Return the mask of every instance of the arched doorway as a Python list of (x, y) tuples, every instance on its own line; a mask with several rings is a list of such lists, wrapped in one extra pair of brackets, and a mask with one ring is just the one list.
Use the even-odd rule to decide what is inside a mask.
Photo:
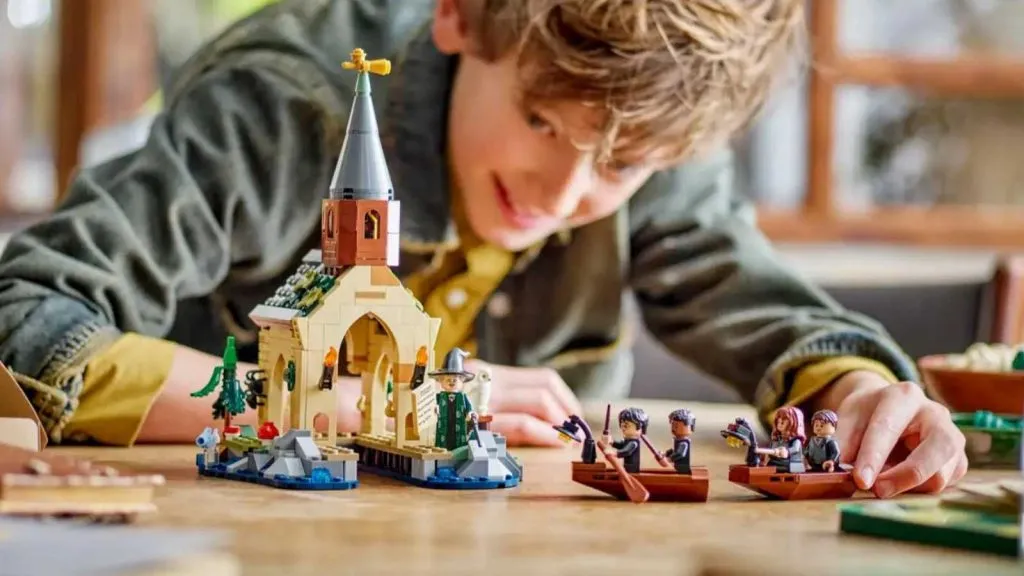
[(267, 396), (264, 407), (259, 410), (263, 412), (260, 416), (260, 421), (267, 422), (273, 422), (283, 432), (288, 423), (289, 405), (289, 392), (285, 380), (287, 369), (287, 363), (284, 356), (279, 355), (270, 374), (269, 384), (265, 392)]
[(367, 313), (356, 320), (345, 334), (342, 346), (346, 372), (359, 378), (360, 382), (359, 406), (362, 411), (359, 433), (382, 434), (387, 431), (388, 384), (389, 380), (394, 381), (394, 368), (400, 360), (397, 354), (397, 345), (393, 335), (386, 326), (371, 313)]

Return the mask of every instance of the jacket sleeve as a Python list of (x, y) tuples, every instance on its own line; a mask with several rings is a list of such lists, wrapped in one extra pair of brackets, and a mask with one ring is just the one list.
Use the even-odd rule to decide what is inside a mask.
[(727, 383), (758, 407), (763, 418), (787, 402), (799, 370), (824, 360), (854, 356), (878, 362), (902, 380), (917, 380), (913, 363), (891, 339), (878, 322), (843, 308), (823, 291), (784, 266), (755, 224), (754, 206), (734, 192), (731, 152), (724, 152), (702, 162), (656, 174), (635, 197), (630, 205), (632, 240), (632, 282), (645, 325), (663, 345), (704, 372)]
[(78, 173), (64, 204), (46, 220), (14, 236), (0, 259), (0, 359), (15, 372), (55, 441), (73, 413), (82, 384), (82, 372), (91, 357), (127, 331), (160, 338), (172, 328), (178, 300), (210, 294), (229, 274), (268, 278), (285, 267), (318, 222), (322, 192), (328, 187), (335, 151), (340, 148), (348, 108), (319, 67), (307, 58), (250, 51), (226, 58), (202, 72), (169, 102), (166, 111), (157, 118), (145, 146), (133, 153)]

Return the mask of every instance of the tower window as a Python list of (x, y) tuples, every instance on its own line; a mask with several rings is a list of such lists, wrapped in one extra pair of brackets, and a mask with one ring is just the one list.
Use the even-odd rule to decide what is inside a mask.
[(364, 239), (379, 239), (379, 230), (380, 218), (379, 213), (375, 210), (370, 210), (364, 214)]
[(333, 208), (328, 208), (326, 214), (326, 230), (327, 238), (333, 239), (335, 231), (335, 220), (333, 212)]

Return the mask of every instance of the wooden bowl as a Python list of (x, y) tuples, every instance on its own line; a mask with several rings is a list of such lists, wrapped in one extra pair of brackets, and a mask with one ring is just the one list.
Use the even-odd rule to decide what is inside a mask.
[(953, 412), (971, 412), (983, 410), (1010, 415), (1024, 415), (1024, 371), (1008, 372), (993, 372), (975, 371), (953, 368), (948, 366), (945, 355), (933, 355), (920, 358), (918, 364), (924, 380), (924, 384), (931, 397), (941, 402)]

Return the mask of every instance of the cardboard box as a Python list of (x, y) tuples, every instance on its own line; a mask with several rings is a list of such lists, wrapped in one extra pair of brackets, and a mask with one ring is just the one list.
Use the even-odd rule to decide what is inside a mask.
[[(4, 364), (0, 362), (0, 420), (8, 421), (0, 427), (0, 442), (9, 443), (36, 450), (44, 449), (48, 440), (47, 435), (37, 414), (22, 388), (17, 382), (12, 374)], [(38, 441), (34, 446), (30, 440), (26, 439), (26, 424), (23, 420), (29, 420), (34, 424)]]

